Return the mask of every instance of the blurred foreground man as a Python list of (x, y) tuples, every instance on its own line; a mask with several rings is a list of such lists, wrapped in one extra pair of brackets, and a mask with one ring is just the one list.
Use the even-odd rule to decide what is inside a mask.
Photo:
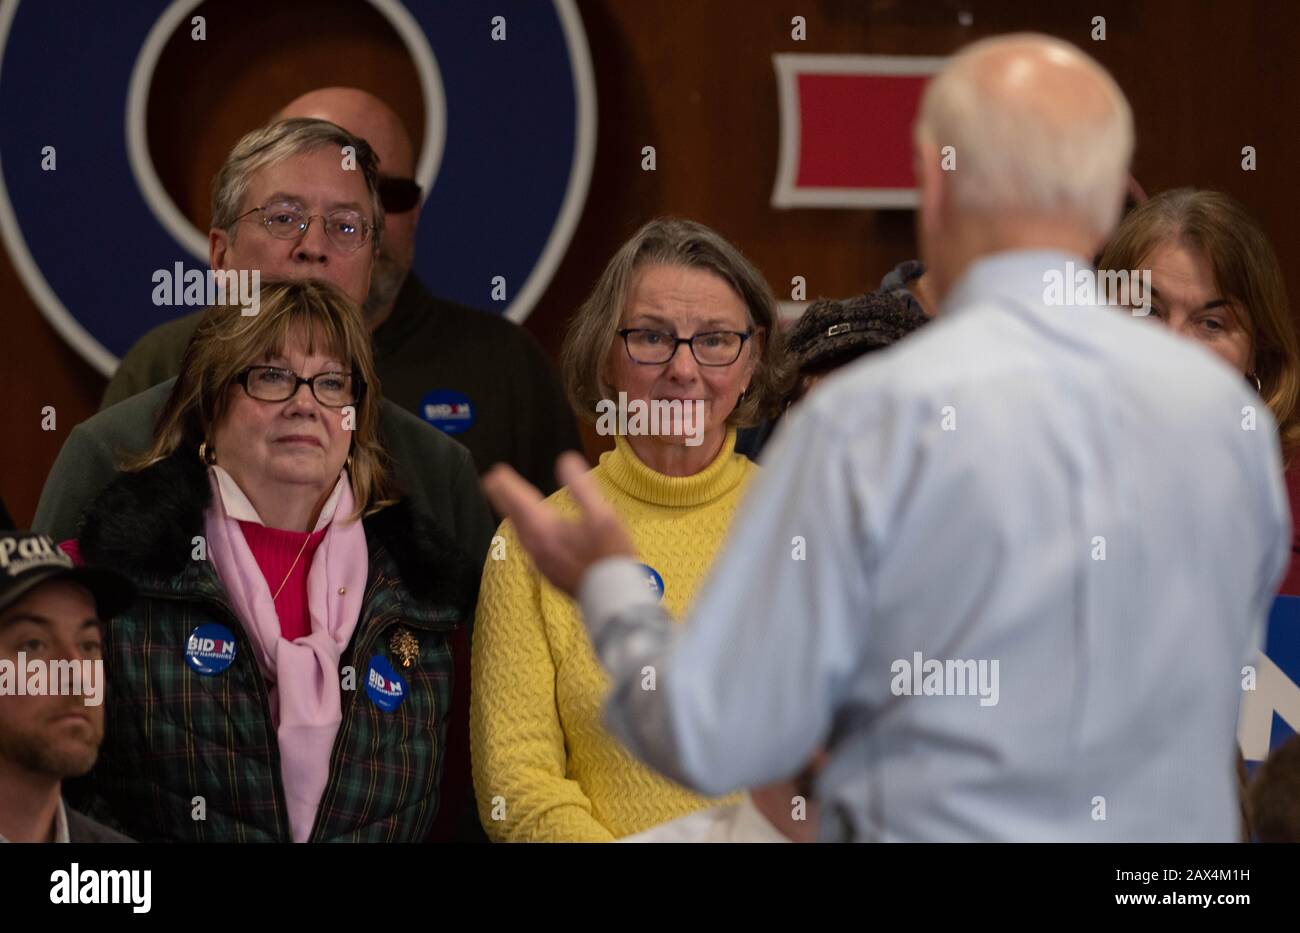
[[(563, 459), (559, 477), (586, 508), (580, 523), (564, 523), (504, 467), (489, 477), (489, 494), (513, 519), (541, 571), (580, 599), (595, 648), (612, 677), (608, 725), (638, 757), (685, 786), (713, 796), (791, 776), (824, 744), (831, 759), (815, 780), (823, 841), (1233, 841), (1237, 834), (1234, 740), (1242, 667), (1254, 658), (1288, 550), (1289, 524), (1276, 431), (1266, 408), (1233, 372), (1201, 349), (1096, 301), (1063, 302), (1044, 283), (1084, 269), (1119, 217), (1133, 141), (1131, 112), (1119, 88), (1098, 64), (1068, 44), (1041, 35), (1018, 35), (980, 41), (952, 59), (927, 87), (915, 131), (921, 257), (940, 308), (937, 320), (901, 344), (831, 376), (783, 425), (724, 551), (685, 624), (673, 627), (646, 588), (625, 534), (574, 458)], [(657, 689), (641, 689), (648, 669), (657, 672)]]

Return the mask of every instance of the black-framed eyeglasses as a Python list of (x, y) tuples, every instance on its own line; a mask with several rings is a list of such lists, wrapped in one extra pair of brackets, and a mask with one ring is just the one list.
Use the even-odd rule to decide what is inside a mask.
[(318, 217), (322, 219), (327, 238), (341, 251), (352, 252), (358, 249), (370, 239), (373, 227), (361, 212), (348, 208), (341, 208), (324, 215), (309, 214), (299, 205), (290, 201), (277, 201), (253, 208), (236, 219), (240, 222), (255, 213), (261, 213), (260, 221), (273, 237), (284, 240), (293, 240), (305, 235), (312, 221)]
[(308, 378), (303, 378), (293, 371), (282, 367), (254, 366), (245, 369), (236, 375), (236, 380), (250, 397), (258, 400), (272, 402), (287, 401), (295, 395), (301, 385), (306, 384), (318, 402), (325, 407), (340, 408), (359, 403), (364, 393), (366, 383), (356, 374), (344, 372), (323, 372)]
[(380, 175), (378, 183), (378, 194), (382, 205), (386, 213), (404, 213), (413, 209), (419, 204), (422, 188), (414, 179), (396, 176)]
[(722, 331), (700, 333), (688, 338), (681, 338), (671, 333), (650, 329), (634, 328), (617, 330), (618, 335), (623, 338), (628, 355), (636, 363), (644, 365), (659, 365), (668, 363), (675, 355), (679, 346), (683, 344), (688, 345), (696, 361), (702, 366), (722, 367), (732, 365), (739, 357), (745, 343), (753, 334), (752, 330), (744, 332)]

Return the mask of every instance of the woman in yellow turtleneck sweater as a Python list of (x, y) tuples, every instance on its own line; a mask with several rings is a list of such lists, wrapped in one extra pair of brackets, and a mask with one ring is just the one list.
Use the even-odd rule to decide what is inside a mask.
[[(647, 585), (659, 590), (673, 617), (681, 618), (705, 576), (756, 466), (734, 451), (736, 428), (768, 412), (784, 386), (783, 352), (774, 300), (760, 273), (715, 231), (688, 221), (666, 219), (645, 225), (614, 257), (569, 329), (561, 359), (567, 388), (576, 408), (604, 431), (621, 423), (617, 417), (594, 418), (622, 400), (628, 411), (627, 428), (593, 471), (601, 492), (619, 513), (646, 568)], [(601, 712), (608, 685), (573, 602), (540, 577), (506, 521), (486, 562), (474, 631), (471, 707), (471, 742), (475, 790), (483, 826), (494, 841), (611, 841), (712, 804), (635, 762), (602, 727)], [(636, 420), (638, 405), (656, 402), (682, 402), (680, 412), (651, 435)], [(576, 512), (567, 488), (551, 498), (564, 513)]]

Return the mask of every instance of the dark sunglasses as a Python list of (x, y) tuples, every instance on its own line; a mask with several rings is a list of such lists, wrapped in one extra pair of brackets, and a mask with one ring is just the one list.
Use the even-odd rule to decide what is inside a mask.
[(386, 213), (404, 213), (418, 206), (421, 194), (421, 186), (414, 179), (391, 176), (381, 176), (378, 185), (378, 192), (381, 203)]

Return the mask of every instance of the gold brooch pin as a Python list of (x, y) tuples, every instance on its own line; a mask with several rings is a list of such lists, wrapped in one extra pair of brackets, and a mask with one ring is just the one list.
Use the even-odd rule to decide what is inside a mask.
[(389, 645), (391, 652), (399, 658), (403, 668), (409, 669), (413, 666), (419, 655), (419, 641), (409, 629), (400, 626), (391, 639)]

